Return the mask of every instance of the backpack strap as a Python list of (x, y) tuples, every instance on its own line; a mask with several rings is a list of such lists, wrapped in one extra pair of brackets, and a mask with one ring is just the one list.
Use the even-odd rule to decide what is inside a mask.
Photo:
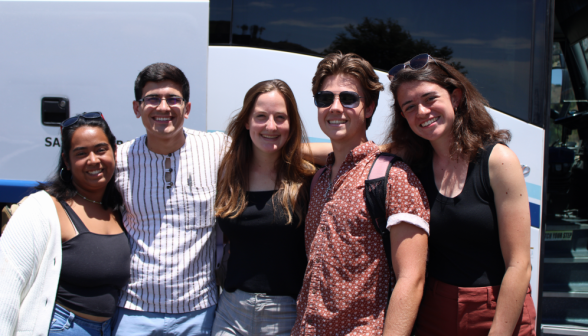
[(390, 234), (386, 227), (387, 226), (386, 217), (386, 208), (385, 204), (387, 191), (387, 183), (390, 170), (393, 164), (401, 159), (395, 155), (387, 153), (380, 153), (374, 162), (368, 174), (368, 178), (365, 182), (365, 192), (366, 204), (376, 231), (381, 235)]
[(368, 175), (368, 180), (377, 179), (385, 176), (387, 177), (390, 169), (393, 163), (397, 161), (399, 158), (393, 154), (385, 153), (381, 153), (376, 159), (372, 166)]
[(316, 172), (311, 182), (310, 191), (310, 195), (312, 195), (312, 193), (320, 177), (324, 171), (325, 171), (326, 167), (323, 167)]
[[(381, 236), (388, 266), (392, 275), (393, 269), (391, 254), (390, 232), (387, 228), (386, 204), (386, 199), (389, 171), (394, 163), (402, 159), (390, 153), (380, 153), (374, 162), (368, 174), (368, 178), (365, 181), (365, 195), (366, 206), (372, 220), (372, 223), (377, 233)], [(392, 290), (392, 285), (390, 281), (389, 286), (389, 293), (391, 296)], [(386, 313), (387, 311), (388, 305), (386, 305)]]

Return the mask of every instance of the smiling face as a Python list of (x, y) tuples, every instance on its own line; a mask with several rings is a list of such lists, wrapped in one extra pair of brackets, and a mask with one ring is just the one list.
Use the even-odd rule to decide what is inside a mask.
[[(191, 103), (187, 102), (182, 102), (181, 104), (170, 106), (165, 99), (157, 106), (149, 105), (144, 102), (133, 101), (133, 106), (136, 117), (141, 118), (147, 133), (148, 138), (167, 140), (177, 138), (183, 140), (183, 127), (184, 119), (188, 119), (191, 107)], [(143, 93), (142, 98), (149, 97), (169, 98), (174, 97), (182, 97), (181, 86), (178, 84), (169, 80), (157, 82), (148, 82), (143, 89)]]
[(439, 141), (447, 141), (451, 140), (452, 134), (452, 130), (455, 118), (455, 111), (461, 100), (461, 90), (455, 89), (451, 95), (447, 90), (436, 84), (424, 81), (413, 81), (404, 83), (398, 88), (396, 100), (402, 111), (402, 115), (407, 121), (410, 127), (415, 134), (423, 138), (432, 142)]
[(331, 140), (334, 145), (342, 144), (348, 147), (353, 148), (366, 141), (366, 118), (372, 117), (374, 104), (366, 108), (365, 103), (365, 98), (361, 98), (358, 106), (354, 108), (348, 108), (343, 106), (340, 101), (338, 94), (344, 91), (356, 92), (359, 96), (363, 96), (359, 82), (352, 76), (339, 74), (331, 76), (325, 78), (319, 91), (330, 91), (335, 94), (335, 98), (333, 102), (329, 107), (318, 107), (318, 118), (319, 124), (322, 130)]
[(254, 155), (264, 155), (279, 156), (281, 148), (285, 145), (288, 140), (290, 126), (286, 103), (283, 97), (279, 91), (274, 90), (259, 95), (249, 117), (246, 127), (249, 131), (253, 146)]
[(72, 180), (79, 193), (86, 196), (90, 196), (97, 193), (102, 194), (107, 184), (113, 176), (115, 168), (115, 153), (109, 143), (107, 137), (102, 129), (98, 127), (80, 126), (73, 134), (71, 140), (71, 147), (68, 158), (64, 158), (65, 165), (72, 175)]

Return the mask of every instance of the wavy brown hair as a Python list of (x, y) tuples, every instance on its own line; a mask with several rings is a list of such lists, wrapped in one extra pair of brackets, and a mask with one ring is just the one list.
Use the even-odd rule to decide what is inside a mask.
[[(361, 87), (362, 92), (360, 94), (365, 98), (365, 107), (369, 107), (374, 102), (374, 113), (377, 106), (380, 92), (384, 90), (384, 86), (381, 83), (371, 64), (360, 56), (353, 53), (343, 54), (340, 52), (328, 54), (318, 65), (314, 76), (312, 80), (312, 91), (313, 95), (317, 94), (321, 88), (324, 79), (330, 76), (341, 74), (349, 75), (357, 79)], [(366, 130), (370, 126), (373, 113), (372, 116), (366, 119)]]
[(410, 127), (407, 121), (402, 115), (402, 111), (397, 99), (399, 88), (405, 83), (416, 81), (424, 81), (436, 84), (447, 90), (450, 96), (456, 88), (462, 90), (462, 98), (455, 112), (455, 118), (452, 128), (453, 143), (450, 148), (451, 157), (466, 157), (470, 162), (474, 160), (479, 150), (483, 148), (486, 143), (499, 142), (506, 144), (510, 141), (511, 136), (509, 130), (497, 130), (493, 120), (484, 106), (489, 106), (488, 102), (464, 75), (448, 64), (439, 59), (435, 59), (421, 69), (415, 70), (408, 67), (396, 74), (391, 83), (390, 87), (394, 97), (392, 121), (388, 134), (386, 143), (390, 143), (388, 150), (394, 149), (402, 154), (404, 160), (416, 171), (432, 158), (433, 149), (429, 141), (417, 136)]
[(219, 168), (215, 209), (215, 215), (222, 218), (235, 218), (243, 213), (247, 205), (246, 198), (246, 192), (249, 188), (249, 177), (250, 161), (253, 156), (253, 145), (249, 132), (245, 126), (253, 110), (258, 97), (262, 94), (274, 91), (278, 91), (285, 100), (289, 122), (289, 134), (286, 142), (280, 151), (280, 158), (276, 160), (275, 167), (277, 172), (275, 188), (279, 191), (273, 197), (274, 205), (276, 201), (280, 203), (288, 219), (287, 224), (291, 224), (293, 220), (293, 212), (298, 216), (298, 226), (304, 221), (309, 200), (309, 181), (315, 171), (314, 166), (302, 158), (301, 146), (308, 141), (298, 110), (294, 95), (289, 86), (283, 80), (275, 79), (260, 82), (256, 84), (246, 93), (241, 111), (231, 119), (226, 132), (232, 141), (226, 154), (222, 160)]

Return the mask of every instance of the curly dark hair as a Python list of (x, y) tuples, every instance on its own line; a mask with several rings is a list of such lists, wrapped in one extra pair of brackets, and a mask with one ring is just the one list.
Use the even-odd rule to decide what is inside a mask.
[(450, 148), (451, 157), (466, 157), (470, 162), (474, 160), (479, 150), (484, 148), (485, 144), (492, 142), (508, 143), (511, 138), (510, 131), (496, 129), (494, 122), (485, 107), (489, 106), (488, 102), (466, 77), (450, 65), (439, 59), (435, 59), (420, 69), (414, 70), (408, 67), (398, 72), (392, 80), (390, 87), (394, 97), (392, 116), (393, 120), (389, 129), (386, 142), (390, 143), (389, 150), (393, 148), (401, 152), (405, 161), (416, 171), (432, 158), (433, 150), (430, 142), (420, 137), (413, 132), (407, 121), (402, 115), (402, 111), (397, 99), (399, 88), (405, 83), (416, 81), (423, 81), (433, 83), (445, 89), (451, 95), (456, 88), (462, 91), (462, 98), (455, 112), (455, 118), (452, 128), (453, 142)]
[[(83, 117), (83, 115), (78, 115), (79, 119), (76, 123), (63, 129), (61, 137), (61, 150), (59, 158), (59, 162), (56, 170), (52, 175), (47, 182), (39, 184), (35, 189), (43, 190), (60, 201), (70, 200), (76, 195), (77, 191), (72, 181), (71, 174), (67, 169), (65, 160), (69, 160), (69, 154), (71, 147), (71, 143), (74, 132), (81, 127), (85, 126), (90, 127), (96, 127), (103, 130), (114, 153), (117, 147), (116, 138), (112, 133), (106, 121), (102, 118), (94, 118), (88, 119)], [(121, 206), (123, 202), (122, 197), (116, 187), (114, 175), (107, 184), (102, 200), (102, 206), (105, 210), (109, 209), (118, 210)]]

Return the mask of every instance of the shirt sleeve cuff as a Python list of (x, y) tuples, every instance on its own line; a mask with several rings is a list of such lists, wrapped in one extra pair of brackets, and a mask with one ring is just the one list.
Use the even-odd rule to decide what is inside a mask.
[(388, 216), (387, 225), (388, 230), (390, 230), (390, 227), (398, 224), (404, 222), (414, 225), (422, 229), (429, 235), (429, 223), (422, 218), (416, 215), (407, 213), (398, 213), (400, 214), (395, 214), (389, 217)]

